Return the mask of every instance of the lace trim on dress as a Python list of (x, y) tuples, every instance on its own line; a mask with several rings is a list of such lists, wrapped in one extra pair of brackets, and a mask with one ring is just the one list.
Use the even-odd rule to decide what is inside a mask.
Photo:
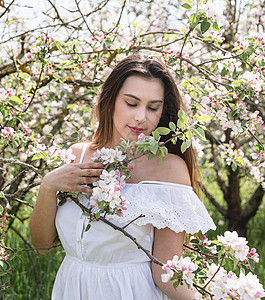
[(133, 222), (139, 226), (143, 225), (150, 224), (159, 229), (167, 227), (176, 232), (186, 231), (188, 233), (193, 234), (201, 231), (204, 233), (211, 229), (216, 229), (216, 226), (208, 213), (204, 205), (189, 186), (170, 183), (166, 184), (162, 182), (145, 182), (149, 184), (140, 183), (136, 184), (128, 184), (122, 189), (122, 194), (130, 203), (128, 210), (124, 211), (122, 217), (115, 215), (107, 217), (119, 223), (128, 223), (142, 214), (145, 216)]

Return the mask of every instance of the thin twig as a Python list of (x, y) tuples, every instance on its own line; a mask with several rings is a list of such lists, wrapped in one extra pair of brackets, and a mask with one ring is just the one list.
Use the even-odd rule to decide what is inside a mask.
[(223, 263), (224, 257), (225, 259), (225, 254), (222, 255), (221, 263), (220, 263), (218, 268), (211, 278), (209, 280), (204, 286), (203, 288), (205, 289), (207, 286), (213, 279), (219, 271)]
[(198, 250), (185, 244), (183, 244), (183, 247), (187, 248), (200, 254), (204, 256), (206, 256), (212, 258), (217, 258), (219, 257), (215, 256), (205, 253), (199, 251), (201, 250)]
[(31, 165), (20, 161), (16, 159), (12, 159), (0, 158), (0, 162), (12, 164), (14, 164), (25, 167), (25, 168), (33, 170), (34, 172), (42, 176), (46, 175), (44, 173), (44, 172), (39, 170), (35, 167)]
[(188, 37), (193, 30), (195, 28), (191, 27), (190, 28), (188, 32), (187, 32), (184, 38), (184, 39), (180, 52), (179, 56), (180, 58), (180, 69), (182, 69), (182, 59), (181, 61), (183, 51), (184, 49), (184, 47)]
[(20, 203), (21, 204), (23, 204), (32, 208), (33, 208), (35, 207), (31, 204), (27, 202), (16, 198), (17, 197), (13, 194), (5, 194), (5, 198), (6, 196), (9, 200), (13, 200)]
[(135, 221), (140, 218), (144, 217), (146, 216), (142, 214), (140, 215), (134, 219), (124, 226), (121, 228), (124, 229), (129, 226), (129, 225)]
[(77, 0), (75, 0), (76, 8), (77, 6), (78, 11), (80, 14), (88, 30), (92, 36), (94, 35), (89, 26), (81, 10), (79, 6), (79, 2), (78, 4)]
[(109, 30), (107, 34), (108, 34), (114, 31), (115, 28), (117, 28), (120, 22), (124, 9), (126, 5), (126, 1), (128, 0), (124, 0), (121, 10), (121, 12), (120, 12), (118, 20), (112, 29), (110, 31)]
[(4, 14), (8, 11), (11, 6), (15, 1), (16, 0), (13, 0), (6, 8), (4, 12), (0, 15), (0, 19), (3, 15), (4, 17)]

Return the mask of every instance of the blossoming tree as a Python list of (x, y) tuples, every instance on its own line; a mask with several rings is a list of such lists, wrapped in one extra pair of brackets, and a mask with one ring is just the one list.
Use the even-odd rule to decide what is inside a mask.
[[(16, 230), (12, 225), (22, 209), (30, 213), (41, 178), (46, 172), (59, 165), (62, 160), (69, 162), (73, 159), (70, 152), (65, 150), (74, 141), (85, 141), (93, 135), (91, 115), (94, 100), (102, 83), (115, 63), (130, 53), (140, 52), (161, 57), (175, 76), (187, 108), (187, 114), (180, 116), (177, 126), (182, 130), (194, 123), (199, 125), (183, 135), (183, 151), (193, 143), (198, 152), (203, 170), (209, 181), (215, 181), (223, 197), (222, 202), (201, 182), (202, 190), (214, 206), (227, 221), (230, 231), (236, 230), (240, 236), (246, 236), (248, 222), (260, 208), (264, 193), (264, 103), (264, 87), (265, 69), (264, 56), (265, 34), (264, 1), (258, 0), (241, 3), (201, 1), (156, 1), (116, 1), (112, 0), (92, 1), (68, 1), (62, 5), (49, 0), (43, 1), (42, 14), (38, 9), (27, 5), (27, 1), (0, 1), (1, 40), (0, 45), (0, 141), (1, 145), (0, 168), (0, 198), (3, 227), (1, 243), (3, 247), (6, 228)], [(247, 185), (249, 197), (243, 201), (242, 196)], [(2, 257), (4, 261), (8, 259), (3, 250)], [(35, 14), (30, 23), (26, 19)]]

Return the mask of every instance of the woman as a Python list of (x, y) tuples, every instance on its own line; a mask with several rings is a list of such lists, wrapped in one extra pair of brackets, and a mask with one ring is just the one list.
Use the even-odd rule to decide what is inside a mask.
[[(79, 207), (72, 201), (67, 201), (63, 206), (57, 207), (56, 195), (58, 191), (92, 193), (91, 189), (85, 185), (98, 181), (104, 165), (92, 162), (91, 157), (96, 149), (116, 147), (121, 138), (135, 141), (140, 133), (148, 135), (158, 126), (167, 126), (171, 120), (176, 124), (178, 111), (183, 105), (175, 83), (170, 73), (161, 61), (152, 57), (143, 57), (139, 55), (131, 55), (120, 62), (113, 70), (103, 85), (96, 108), (96, 117), (99, 124), (91, 144), (76, 144), (71, 147), (76, 157), (76, 163), (65, 165), (51, 172), (44, 177), (40, 187), (37, 201), (31, 219), (31, 234), (34, 245), (38, 248), (50, 248), (58, 235), (67, 254), (58, 272), (54, 285), (52, 299), (118, 299), (132, 300), (149, 299), (194, 299), (194, 290), (188, 289), (186, 285), (180, 286), (175, 290), (171, 282), (163, 283), (160, 276), (165, 272), (158, 265), (152, 264), (144, 252), (138, 249), (132, 241), (109, 226), (99, 221), (93, 223), (89, 231), (85, 231), (88, 221)], [(146, 250), (150, 250), (155, 257), (164, 263), (175, 255), (181, 256), (183, 251), (182, 245), (186, 233), (204, 232), (216, 228), (205, 208), (193, 191), (195, 184), (196, 163), (192, 148), (181, 154), (179, 141), (176, 145), (168, 144), (169, 153), (160, 165), (156, 156), (150, 160), (145, 156), (133, 161), (134, 170), (132, 177), (122, 191), (130, 205), (123, 217), (112, 216), (108, 219), (122, 227), (141, 214), (146, 216), (137, 220), (126, 228)], [(42, 250), (43, 255), (47, 252)]]

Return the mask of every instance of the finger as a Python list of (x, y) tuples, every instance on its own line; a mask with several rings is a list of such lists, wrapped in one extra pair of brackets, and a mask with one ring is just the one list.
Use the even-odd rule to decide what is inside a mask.
[(80, 177), (78, 181), (79, 184), (89, 184), (100, 180), (100, 178), (98, 177), (92, 177), (88, 176), (90, 177)]
[(86, 163), (76, 164), (76, 166), (80, 167), (82, 169), (104, 169), (104, 165), (102, 163), (88, 162), (90, 163)]
[(100, 176), (102, 173), (103, 169), (84, 169), (80, 170), (80, 175), (83, 176), (89, 176), (93, 177), (96, 176)]
[(87, 193), (91, 195), (92, 195), (93, 191), (92, 189), (84, 185), (79, 185), (77, 188), (77, 190), (78, 192)]

